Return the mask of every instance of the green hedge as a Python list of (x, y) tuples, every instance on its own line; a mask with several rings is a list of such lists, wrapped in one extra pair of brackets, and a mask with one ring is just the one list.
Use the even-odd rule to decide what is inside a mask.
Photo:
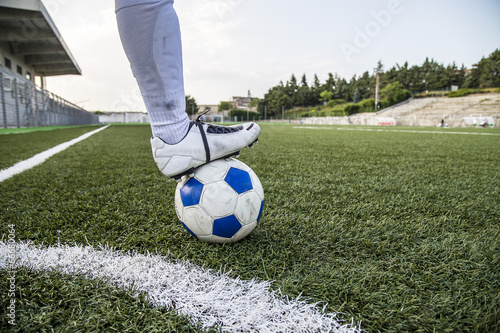
[(255, 120), (259, 120), (261, 119), (261, 115), (259, 113), (251, 111), (237, 109), (233, 109), (229, 112), (229, 116), (232, 120), (234, 117), (238, 117), (236, 121), (247, 121), (247, 119), (251, 121)]
[(334, 107), (340, 105), (348, 103), (343, 99), (334, 99), (329, 101), (328, 102), (326, 105), (327, 107), (334, 108)]
[(336, 117), (348, 116), (357, 113), (369, 112), (373, 112), (375, 108), (375, 103), (374, 99), (365, 99), (358, 103), (347, 103), (331, 107), (328, 102), (327, 109), (322, 110), (318, 110), (314, 109), (311, 111), (303, 115), (303, 117), (325, 117), (329, 116)]
[(460, 89), (458, 90), (449, 92), (447, 96), (452, 98), (457, 97), (463, 97), (472, 94), (480, 92), (480, 90), (476, 89)]

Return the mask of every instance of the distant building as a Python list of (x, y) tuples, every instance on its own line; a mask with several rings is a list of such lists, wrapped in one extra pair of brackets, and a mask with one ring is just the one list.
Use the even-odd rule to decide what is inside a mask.
[[(40, 0), (0, 0), (0, 124), (4, 127), (16, 127), (97, 123), (98, 117), (86, 111), (82, 108), (49, 92), (45, 88), (45, 77), (49, 76), (73, 74), (81, 76), (81, 70), (47, 11)], [(34, 84), (38, 77), (39, 85)]]
[(103, 112), (99, 114), (99, 123), (149, 123), (149, 118), (146, 112), (136, 111), (138, 112), (132, 112)]
[(191, 117), (192, 120), (196, 119), (200, 113), (210, 110), (210, 112), (203, 116), (203, 120), (209, 122), (222, 122), (224, 117), (228, 117), (229, 110), (220, 110), (218, 109), (219, 105), (198, 105), (199, 109), (199, 112)]
[(245, 109), (245, 110), (249, 109), (249, 105), (251, 102), (253, 98), (251, 96), (245, 97), (234, 96), (233, 98), (233, 102), (232, 103), (234, 108), (239, 109)]

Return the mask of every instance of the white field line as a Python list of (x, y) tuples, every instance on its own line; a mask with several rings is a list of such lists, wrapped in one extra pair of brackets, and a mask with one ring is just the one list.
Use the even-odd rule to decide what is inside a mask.
[(468, 135), (474, 135), (495, 136), (500, 136), (500, 134), (492, 133), (484, 133), (462, 132), (451, 132), (429, 131), (403, 130), (392, 130), (382, 129), (360, 128), (344, 128), (324, 127), (302, 126), (296, 126), (292, 128), (299, 129), (315, 129), (330, 130), (337, 129), (335, 130), (354, 131), (361, 131), (384, 132), (390, 132), (413, 133), (417, 133), (440, 134), (445, 134)]
[(110, 125), (106, 126), (98, 129), (87, 133), (79, 137), (64, 143), (58, 145), (36, 155), (26, 160), (19, 162), (8, 168), (0, 171), (0, 182), (1, 182), (17, 174), (21, 173), (42, 163), (49, 158), (58, 153), (79, 142), (84, 140), (93, 135), (109, 127)]
[(175, 310), (178, 315), (187, 316), (205, 328), (216, 327), (226, 332), (362, 332), (359, 327), (343, 323), (332, 313), (326, 313), (315, 304), (310, 304), (300, 299), (290, 299), (278, 292), (271, 290), (270, 282), (253, 280), (247, 281), (229, 277), (228, 273), (216, 272), (194, 265), (186, 261), (171, 261), (159, 255), (131, 253), (126, 253), (105, 247), (98, 249), (88, 246), (70, 246), (64, 245), (45, 247), (23, 242), (5, 243), (0, 239), (0, 270), (5, 269), (14, 270), (18, 268), (26, 268), (35, 272), (48, 271), (58, 272), (67, 275), (80, 275), (92, 279), (98, 279), (119, 288), (131, 291), (136, 296), (140, 293), (145, 295), (152, 305)]

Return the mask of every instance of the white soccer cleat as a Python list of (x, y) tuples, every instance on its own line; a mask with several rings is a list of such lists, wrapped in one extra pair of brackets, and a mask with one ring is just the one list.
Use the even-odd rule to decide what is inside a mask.
[(261, 130), (258, 124), (251, 122), (240, 125), (228, 126), (221, 126), (203, 123), (200, 119), (201, 115), (196, 121), (191, 122), (188, 132), (181, 142), (171, 145), (166, 143), (157, 137), (151, 138), (152, 153), (155, 161), (158, 167), (163, 174), (176, 180), (180, 180), (182, 176), (192, 174), (197, 167), (215, 160), (238, 155), (241, 149), (251, 146), (258, 141)]

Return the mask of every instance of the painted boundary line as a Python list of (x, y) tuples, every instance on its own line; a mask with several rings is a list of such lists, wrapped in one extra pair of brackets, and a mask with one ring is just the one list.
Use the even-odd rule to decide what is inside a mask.
[(492, 133), (484, 133), (462, 132), (450, 132), (428, 131), (404, 130), (394, 130), (378, 129), (374, 129), (366, 128), (368, 129), (358, 128), (345, 128), (323, 127), (301, 126), (295, 126), (294, 129), (313, 129), (330, 130), (334, 129), (344, 131), (361, 131), (384, 132), (390, 132), (413, 133), (436, 134), (444, 134), (467, 135), (472, 135), (495, 136), (500, 136), (500, 134)]
[(98, 279), (116, 287), (131, 291), (134, 295), (143, 294), (155, 306), (173, 309), (179, 315), (188, 317), (205, 328), (217, 327), (224, 332), (349, 332), (361, 333), (361, 329), (353, 324), (342, 323), (334, 313), (325, 313), (323, 309), (318, 308), (319, 304), (310, 304), (300, 298), (291, 300), (279, 292), (271, 291), (271, 282), (254, 280), (246, 281), (229, 277), (229, 273), (215, 272), (192, 264), (186, 261), (172, 261), (158, 255), (131, 253), (126, 253), (105, 247), (98, 249), (88, 246), (72, 246), (62, 245), (46, 247), (23, 242), (15, 243), (16, 260), (13, 268), (8, 265), (8, 244), (0, 239), (0, 270), (24, 268), (37, 272), (45, 271), (61, 273), (65, 275), (78, 275), (93, 279)]
[(404, 130), (394, 130), (372, 129), (355, 129), (341, 128), (337, 128), (337, 130), (360, 131), (386, 132), (391, 132), (412, 133), (437, 134), (444, 134), (465, 135), (473, 135), (494, 136), (500, 136), (500, 134), (490, 133), (484, 133), (462, 132), (448, 132), (430, 131), (426, 131)]
[(79, 137), (58, 145), (36, 155), (26, 160), (19, 162), (8, 168), (0, 171), (0, 182), (12, 177), (17, 174), (21, 173), (38, 165), (42, 163), (49, 158), (58, 153), (79, 142), (84, 140), (93, 135), (109, 127), (110, 125), (106, 126), (98, 129), (87, 133)]

